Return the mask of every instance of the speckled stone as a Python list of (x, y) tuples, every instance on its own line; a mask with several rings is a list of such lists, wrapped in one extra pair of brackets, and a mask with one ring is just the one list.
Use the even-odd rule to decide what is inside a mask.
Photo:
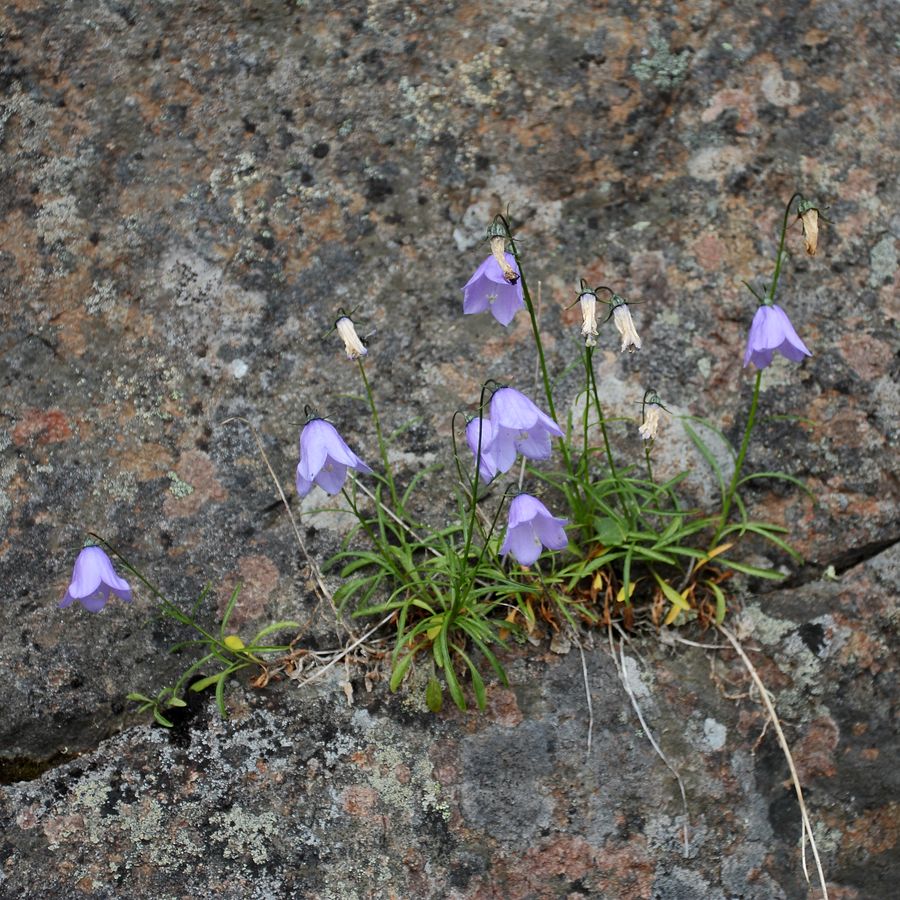
[[(755, 516), (789, 525), (805, 566), (763, 545), (747, 545), (745, 558), (787, 567), (787, 587), (742, 586), (749, 640), (760, 630), (764, 671), (789, 718), (836, 897), (877, 897), (895, 883), (896, 793), (889, 756), (891, 687), (896, 679), (895, 553), (898, 493), (896, 83), (897, 5), (886, 2), (518, 3), (508, 8), (476, 3), (60, 3), (14, 0), (0, 11), (0, 562), (6, 598), (0, 608), (0, 760), (36, 770), (77, 752), (88, 754), (4, 792), (0, 896), (117, 896), (126, 880), (133, 896), (226, 897), (806, 897), (797, 861), (797, 812), (771, 735), (752, 753), (763, 723), (754, 704), (722, 701), (700, 656), (665, 655), (652, 635), (637, 648), (653, 676), (646, 704), (689, 788), (696, 852), (680, 858), (676, 791), (637, 728), (611, 662), (598, 647), (589, 664), (601, 728), (586, 763), (580, 662), (533, 648), (512, 660), (512, 695), (498, 691), (487, 716), (419, 716), (380, 692), (348, 710), (337, 682), (309, 697), (282, 685), (263, 695), (233, 694), (233, 720), (223, 725), (204, 707), (176, 739), (126, 717), (125, 692), (170, 681), (184, 662), (165, 653), (178, 633), (157, 619), (147, 591), (98, 615), (56, 608), (86, 531), (101, 533), (175, 599), (191, 601), (211, 582), (205, 612), (212, 616), (244, 580), (240, 627), (315, 611), (309, 574), (246, 423), (256, 428), (280, 478), (290, 486), (306, 404), (329, 416), (367, 460), (378, 456), (359, 381), (330, 328), (340, 309), (352, 310), (371, 341), (367, 367), (388, 431), (413, 421), (393, 449), (403, 480), (430, 464), (451, 465), (450, 415), (473, 404), (484, 379), (532, 386), (534, 357), (524, 315), (504, 330), (490, 317), (462, 317), (460, 288), (486, 253), (479, 240), (491, 215), (508, 208), (520, 235), (529, 284), (541, 287), (541, 317), (551, 371), (562, 374), (578, 351), (577, 279), (612, 285), (631, 300), (644, 349), (624, 356), (609, 325), (598, 348), (600, 386), (610, 414), (631, 417), (646, 387), (655, 386), (672, 412), (709, 417), (738, 442), (754, 376), (739, 366), (755, 302), (740, 282), (768, 279), (784, 202), (797, 189), (829, 206), (817, 256), (807, 257), (795, 226), (778, 298), (814, 355), (800, 366), (779, 362), (767, 369), (751, 469), (785, 469), (812, 491), (761, 480), (744, 497)], [(654, 450), (662, 474), (688, 463), (699, 499), (716, 493), (675, 418)], [(347, 516), (331, 512), (304, 523), (309, 550), (322, 560), (338, 547)], [(418, 507), (438, 521), (447, 472), (426, 479)], [(634, 426), (615, 427), (617, 450), (641, 458)], [(335, 626), (324, 612), (314, 618), (310, 640), (333, 641)], [(561, 405), (576, 401), (577, 368), (559, 380)], [(722, 679), (743, 678), (726, 653)], [(842, 580), (818, 580), (830, 564)]]

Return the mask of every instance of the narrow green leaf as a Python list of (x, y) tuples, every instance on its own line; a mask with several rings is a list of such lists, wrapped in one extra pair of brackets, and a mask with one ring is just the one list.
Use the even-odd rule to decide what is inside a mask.
[(716, 598), (716, 615), (715, 620), (717, 625), (721, 625), (724, 620), (726, 613), (726, 599), (724, 594), (720, 587), (715, 582), (705, 581), (705, 583), (711, 590)]
[(432, 676), (429, 680), (426, 689), (426, 705), (431, 712), (436, 714), (441, 711), (443, 703), (443, 698), (441, 685), (439, 681), (436, 677)]
[(410, 651), (396, 662), (393, 668), (389, 684), (390, 692), (396, 692), (402, 682), (405, 675), (413, 659), (414, 653)]
[(737, 563), (733, 561), (718, 557), (716, 560), (717, 563), (742, 573), (771, 580), (782, 580), (787, 576), (773, 569), (764, 569), (741, 563)]
[(155, 708), (153, 714), (156, 721), (161, 725), (167, 728), (171, 728), (174, 727), (174, 723), (161, 714), (158, 708)]

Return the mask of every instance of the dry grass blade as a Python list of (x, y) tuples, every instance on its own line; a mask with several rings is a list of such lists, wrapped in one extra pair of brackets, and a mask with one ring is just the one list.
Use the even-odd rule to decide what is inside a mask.
[(315, 561), (311, 556), (301, 536), (297, 522), (289, 504), (281, 484), (269, 460), (256, 429), (248, 420), (242, 417), (236, 416), (222, 421), (219, 425), (223, 426), (232, 422), (241, 422), (248, 427), (255, 441), (261, 456), (275, 485), (282, 502), (290, 520), (297, 543), (314, 577), (321, 596), (327, 600), (334, 614), (336, 623), (345, 629), (352, 638), (356, 636), (352, 629), (344, 623), (335, 606), (333, 596), (326, 586), (320, 569)]
[(302, 688), (318, 678), (335, 665), (350, 654), (354, 649), (365, 641), (380, 628), (388, 622), (394, 615), (393, 611), (378, 623), (337, 654), (333, 659), (321, 668), (316, 670), (312, 675), (301, 682), (296, 687)]
[(810, 879), (806, 862), (806, 840), (808, 836), (814, 858), (824, 900), (828, 900), (827, 886), (816, 842), (812, 830), (798, 775), (793, 758), (771, 698), (755, 668), (735, 635), (723, 625), (716, 625), (717, 629), (729, 642), (744, 664), (759, 691), (761, 698), (776, 732), (779, 743), (787, 761), (800, 809), (802, 825), (801, 834), (801, 858), (803, 871), (808, 883)]
[(620, 639), (619, 655), (617, 659), (613, 641), (611, 627), (608, 632), (611, 652), (621, 681), (629, 698), (644, 732), (654, 750), (672, 774), (678, 785), (682, 800), (684, 815), (683, 839), (684, 847), (683, 856), (688, 859), (690, 855), (689, 832), (689, 816), (685, 788), (679, 773), (670, 762), (654, 738), (644, 719), (639, 705), (629, 683), (625, 668), (624, 639)]

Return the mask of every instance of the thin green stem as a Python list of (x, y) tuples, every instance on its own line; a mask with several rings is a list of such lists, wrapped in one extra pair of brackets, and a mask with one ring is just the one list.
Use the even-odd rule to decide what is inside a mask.
[(362, 360), (358, 358), (357, 362), (363, 382), (375, 426), (379, 450), (394, 508), (399, 510), (400, 506), (391, 466), (389, 459), (380, 421), (370, 384), (368, 380)]
[(765, 302), (768, 306), (774, 304), (774, 299), (778, 280), (780, 276), (784, 255), (784, 249), (788, 224), (788, 219), (791, 207), (795, 199), (803, 196), (798, 192), (791, 197), (785, 209), (778, 250), (771, 284), (765, 298)]
[(652, 469), (650, 450), (649, 442), (646, 442), (644, 447), (646, 464), (648, 475), (648, 480), (652, 482), (654, 481)]
[[(551, 384), (542, 343), (534, 305), (527, 285), (518, 251), (515, 242), (510, 238), (510, 244), (518, 266), (520, 279), (522, 283), (523, 295), (530, 318), (533, 332), (548, 409), (551, 418), (558, 423), (558, 419), (553, 398)], [(563, 456), (567, 472), (574, 477), (574, 471), (570, 453), (564, 438), (559, 438), (558, 443)]]
[(755, 422), (761, 386), (762, 370), (757, 370), (750, 408), (742, 442), (734, 468), (734, 472), (728, 489), (723, 499), (722, 516), (711, 545), (711, 549), (715, 548), (727, 523), (729, 513), (741, 476), (742, 468), (748, 451), (751, 435)]
[(606, 427), (605, 419), (599, 398), (599, 394), (596, 382), (592, 359), (593, 355), (593, 347), (588, 347), (586, 352), (585, 359), (586, 371), (588, 378), (591, 394), (593, 398), (604, 443), (605, 450), (611, 473), (614, 478), (618, 478), (613, 457)]

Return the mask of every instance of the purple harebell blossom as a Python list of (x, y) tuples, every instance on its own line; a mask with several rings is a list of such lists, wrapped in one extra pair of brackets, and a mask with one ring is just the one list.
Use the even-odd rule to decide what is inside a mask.
[(568, 542), (563, 526), (567, 524), (567, 520), (552, 516), (542, 502), (528, 494), (520, 494), (512, 500), (509, 511), (507, 532), (500, 550), (500, 555), (511, 554), (521, 565), (531, 566), (543, 552), (544, 547), (551, 550), (560, 550), (565, 548)]
[(793, 327), (786, 313), (777, 305), (761, 305), (754, 316), (749, 333), (748, 342), (744, 358), (744, 368), (751, 362), (760, 370), (771, 364), (775, 352), (779, 352), (792, 362), (801, 362), (804, 356), (812, 355)]
[(366, 473), (373, 472), (347, 445), (332, 425), (323, 419), (316, 418), (309, 421), (304, 427), (300, 436), (300, 458), (296, 473), (296, 486), (298, 495), (303, 498), (310, 492), (314, 483), (318, 485), (329, 494), (334, 495), (340, 492), (346, 479), (348, 469)]
[(98, 612), (103, 609), (111, 594), (130, 602), (132, 598), (132, 592), (129, 583), (116, 574), (109, 556), (99, 546), (89, 546), (81, 550), (74, 564), (72, 578), (65, 595), (58, 605), (62, 609), (77, 601), (89, 612)]

